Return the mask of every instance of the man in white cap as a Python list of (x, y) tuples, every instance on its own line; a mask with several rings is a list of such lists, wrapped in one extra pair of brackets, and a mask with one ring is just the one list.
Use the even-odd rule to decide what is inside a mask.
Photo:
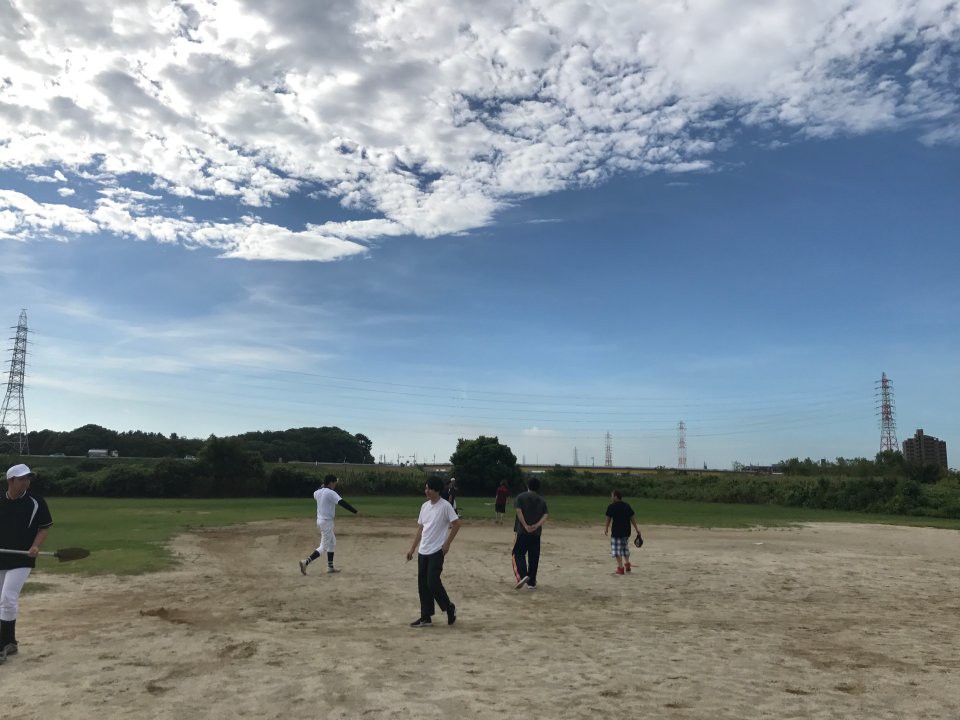
[(30, 486), (33, 476), (29, 467), (23, 463), (11, 467), (6, 471), (7, 489), (0, 498), (0, 549), (26, 551), (26, 555), (0, 552), (0, 664), (19, 651), (15, 629), (21, 590), (35, 564), (35, 560), (52, 524), (50, 512), (44, 499), (31, 493)]

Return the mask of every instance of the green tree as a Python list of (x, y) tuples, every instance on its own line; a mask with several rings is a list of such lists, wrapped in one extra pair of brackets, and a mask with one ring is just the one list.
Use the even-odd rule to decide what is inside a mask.
[[(373, 458), (371, 451), (372, 451), (372, 440), (362, 433), (356, 433), (354, 437), (358, 445), (365, 454), (363, 462), (372, 462)], [(369, 457), (369, 460), (365, 459)]]
[(211, 435), (198, 453), (198, 459), (210, 467), (212, 478), (212, 494), (216, 496), (242, 496), (262, 493), (265, 477), (263, 459), (259, 454), (247, 450), (243, 442), (236, 438), (221, 438)]
[(519, 481), (523, 474), (518, 466), (516, 457), (508, 446), (500, 443), (497, 437), (481, 436), (474, 440), (459, 439), (456, 450), (450, 458), (458, 486), (463, 493), (469, 495), (479, 495), (492, 494), (502, 480), (506, 480), (509, 486)]

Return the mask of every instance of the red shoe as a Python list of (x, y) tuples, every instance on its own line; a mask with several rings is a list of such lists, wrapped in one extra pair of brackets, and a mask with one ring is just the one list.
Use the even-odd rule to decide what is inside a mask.
[(628, 561), (625, 565), (625, 571), (627, 572), (631, 572), (631, 565)]
[(621, 575), (623, 575), (625, 571), (624, 568), (625, 567), (617, 567), (616, 572), (616, 574)]

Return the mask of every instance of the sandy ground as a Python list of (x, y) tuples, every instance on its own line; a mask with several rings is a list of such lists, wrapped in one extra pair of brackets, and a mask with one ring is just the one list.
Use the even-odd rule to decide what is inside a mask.
[(339, 575), (326, 575), (320, 562), (303, 578), (296, 563), (316, 541), (310, 521), (261, 523), (180, 536), (173, 547), (181, 562), (175, 571), (139, 577), (73, 578), (35, 573), (30, 581), (51, 586), (46, 591), (24, 595), (18, 627), (22, 651), (0, 668), (1, 716), (9, 719), (160, 718), (501, 718), (509, 715), (542, 718), (626, 717), (671, 718), (960, 718), (960, 555), (956, 531), (896, 527), (824, 524), (785, 529), (721, 530), (648, 527), (631, 576), (615, 576), (601, 526), (547, 526), (539, 589), (514, 591), (509, 558), (510, 528), (485, 521), (466, 522), (447, 560), (444, 580), (461, 613), (457, 624), (413, 631), (407, 624), (418, 615), (415, 562), (404, 562), (415, 524), (347, 517), (337, 522)]

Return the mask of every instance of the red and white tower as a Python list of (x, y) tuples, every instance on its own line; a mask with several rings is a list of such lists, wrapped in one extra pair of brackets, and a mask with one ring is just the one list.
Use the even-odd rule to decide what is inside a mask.
[(880, 440), (880, 451), (890, 451), (899, 452), (900, 448), (897, 439), (896, 433), (895, 412), (892, 383), (883, 371), (880, 381), (875, 382), (877, 393), (877, 409), (880, 420), (881, 435)]

